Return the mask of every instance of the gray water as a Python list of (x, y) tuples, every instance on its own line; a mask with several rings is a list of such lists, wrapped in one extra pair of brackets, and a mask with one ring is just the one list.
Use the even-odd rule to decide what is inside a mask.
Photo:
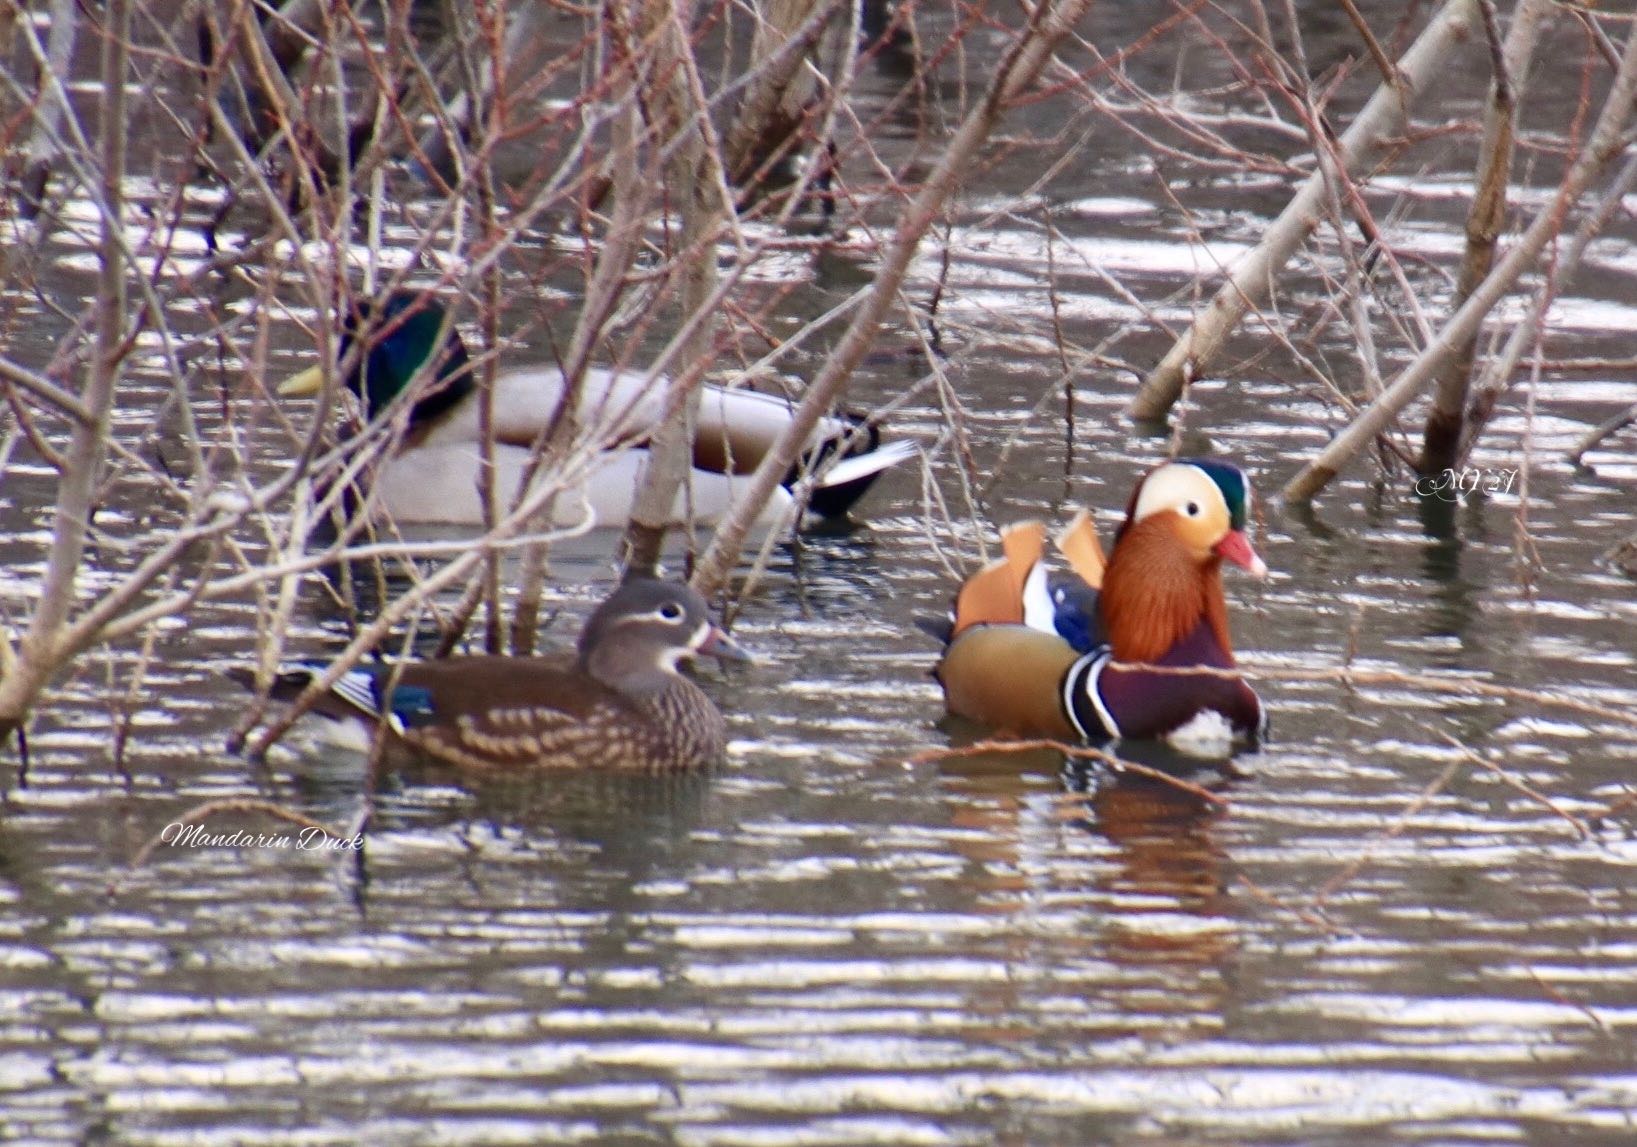
[[(1236, 644), (1274, 713), (1271, 743), (1195, 779), (1221, 801), (1047, 754), (927, 757), (970, 735), (946, 727), (918, 614), (942, 612), (976, 542), (924, 511), (924, 482), (957, 496), (949, 450), (882, 479), (850, 531), (809, 534), (779, 552), (736, 623), (761, 665), (699, 674), (731, 722), (730, 760), (713, 775), (665, 781), (578, 776), (474, 785), (435, 771), (382, 777), (364, 851), (165, 846), (128, 868), (149, 838), (205, 801), (261, 797), (335, 825), (357, 814), (368, 780), (362, 759), (296, 737), (256, 764), (225, 749), (245, 700), (219, 670), (251, 659), (254, 602), (209, 603), (159, 636), (119, 759), (108, 735), (140, 651), (135, 645), (85, 656), (36, 715), (26, 779), (12, 757), (0, 833), (0, 1138), (34, 1143), (1329, 1144), (1627, 1144), (1637, 1139), (1637, 918), (1632, 778), (1637, 731), (1551, 702), (1558, 695), (1636, 713), (1634, 583), (1598, 557), (1632, 526), (1632, 431), (1572, 468), (1564, 455), (1581, 432), (1637, 399), (1630, 377), (1551, 376), (1510, 403), (1474, 464), (1489, 473), (1528, 469), (1527, 488), (1443, 504), (1361, 459), (1307, 513), (1270, 497), (1341, 418), (1300, 366), (1248, 330), (1236, 345), (1246, 365), (1196, 387), (1179, 432), (1183, 449), (1237, 459), (1259, 485), (1257, 547), (1276, 573), (1265, 585), (1228, 577)], [(1166, 160), (1164, 179), (1198, 214), (1187, 220), (1162, 198), (1140, 143), (1107, 126), (1043, 196), (1058, 232), (1049, 249), (1037, 215), (995, 213), (1047, 166), (1032, 144), (966, 186), (941, 318), (992, 523), (1094, 506), (1107, 537), (1136, 478), (1170, 443), (1122, 420), (1130, 375), (1091, 367), (1075, 373), (1072, 429), (1065, 424), (1046, 277), (1053, 266), (1067, 338), (1088, 347), (1130, 322), (1114, 354), (1147, 362), (1188, 312), (1191, 275), (1252, 241), (1286, 197), (1284, 180)], [(1637, 228), (1618, 218), (1553, 316), (1548, 355), (1629, 353)], [(1401, 252), (1446, 266), (1458, 248), (1467, 151), (1448, 147), (1370, 200), (1409, 211), (1392, 235)], [(0, 485), (0, 597), (12, 619), (24, 615), (50, 517), (51, 474), (21, 450)], [(1279, 669), (1367, 669), (1464, 676), (1544, 694), (1538, 701), (1454, 697), (1419, 686), (1280, 679)], [(612, 576), (596, 554), (561, 559), (550, 638), (564, 640)], [(315, 581), (297, 609), (290, 656), (333, 653), (345, 629)], [(920, 370), (887, 352), (855, 380), (850, 400), (866, 410), (897, 398)], [(932, 447), (945, 420), (923, 389), (892, 417), (893, 431)], [(86, 290), (85, 252), (58, 242), (41, 271), (59, 291)], [(1312, 352), (1349, 379), (1346, 331), (1331, 326)], [(1146, 24), (1104, 6), (1095, 30), (1125, 44)], [(210, 827), (295, 835), (290, 825), (229, 811)], [(803, 263), (818, 298), (852, 289)], [(1288, 303), (1314, 308), (1319, 286), (1298, 276)], [(283, 345), (290, 364), (311, 353), (293, 329)], [(1049, 109), (1008, 122), (1047, 134)], [(1469, 100), (1440, 105), (1437, 118), (1477, 114)], [(17, 331), (7, 354), (48, 351)], [(1105, 271), (1154, 311), (1109, 291)]]

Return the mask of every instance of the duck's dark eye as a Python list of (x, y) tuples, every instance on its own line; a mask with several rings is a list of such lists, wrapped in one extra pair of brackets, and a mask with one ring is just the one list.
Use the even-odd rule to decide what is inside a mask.
[(1190, 517), (1197, 517), (1201, 511), (1198, 503), (1190, 501), (1185, 505), (1185, 513)]
[(669, 602), (660, 607), (658, 613), (661, 619), (668, 621), (676, 621), (682, 618), (685, 611), (679, 603)]

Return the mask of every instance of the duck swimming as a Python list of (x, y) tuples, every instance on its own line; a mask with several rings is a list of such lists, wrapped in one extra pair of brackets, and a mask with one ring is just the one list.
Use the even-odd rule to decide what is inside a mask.
[[(410, 403), (406, 428), (394, 451), (375, 466), (369, 487), (376, 509), (400, 523), (480, 526), (484, 521), (479, 486), (481, 461), (480, 394), (466, 347), (440, 300), (428, 293), (400, 290), (362, 308), (343, 323), (338, 362), (354, 361), (345, 381), (372, 421), (402, 401)], [(601, 448), (586, 470), (556, 499), (557, 524), (579, 524), (588, 505), (596, 525), (621, 526), (629, 519), (634, 492), (649, 458), (644, 444), (664, 413), (666, 383), (641, 373), (589, 368), (574, 393), (574, 413), (582, 426), (598, 427)], [(690, 480), (676, 498), (673, 524), (712, 524), (728, 512), (743, 478), (760, 462), (791, 418), (792, 404), (779, 397), (743, 389), (702, 386)], [(819, 473), (806, 508), (821, 517), (843, 517), (883, 471), (917, 452), (909, 442), (883, 443), (878, 426), (849, 414), (822, 419), (801, 462), (794, 466), (761, 516), (774, 521), (791, 505), (791, 489), (808, 469)], [(502, 509), (515, 502), (534, 453), (534, 446), (556, 416), (567, 390), (563, 373), (553, 365), (501, 371), (495, 381), (492, 409), (495, 490)], [(285, 381), (278, 390), (284, 396), (312, 395), (321, 389), (325, 367), (317, 364)]]
[(1259, 697), (1236, 673), (1222, 581), (1224, 561), (1262, 578), (1268, 570), (1245, 535), (1252, 490), (1242, 469), (1218, 460), (1183, 459), (1158, 465), (1138, 482), (1106, 563), (1088, 518), (1083, 514), (1057, 539), (1075, 572), (1052, 575), (1042, 561), (1046, 527), (1034, 521), (1003, 532), (1003, 557), (968, 579), (959, 592), (942, 659), (935, 670), (951, 712), (1015, 734), (1068, 740), (1149, 739), (1253, 741), (1266, 734), (1267, 713)]
[[(712, 623), (706, 601), (686, 584), (631, 578), (606, 599), (587, 619), (572, 658), (545, 656), (463, 656), (401, 664), (377, 663), (351, 668), (312, 708), (329, 742), (366, 752), (383, 722), (389, 741), (446, 764), (477, 772), (577, 769), (662, 773), (700, 769), (719, 762), (725, 752), (726, 730), (721, 712), (699, 687), (677, 670), (681, 662), (696, 655), (749, 661), (747, 652)], [(278, 675), (272, 696), (292, 700), (316, 677), (314, 669), (294, 669)], [(240, 682), (254, 686), (249, 673), (237, 672)]]

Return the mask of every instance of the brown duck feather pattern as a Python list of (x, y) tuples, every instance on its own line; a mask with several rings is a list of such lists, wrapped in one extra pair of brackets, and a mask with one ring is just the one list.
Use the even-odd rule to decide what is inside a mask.
[[(447, 707), (453, 717), (404, 729), (403, 741), (443, 761), (468, 769), (563, 769), (593, 767), (655, 772), (695, 769), (719, 762), (725, 751), (725, 728), (719, 713), (696, 684), (678, 675), (662, 689), (640, 698), (625, 696), (546, 658), (530, 659), (520, 666), (517, 659), (467, 658), (451, 669), (437, 662), (418, 665), (404, 675), (404, 684), (432, 690), (437, 707)], [(456, 692), (484, 696), (484, 703), (467, 707)]]

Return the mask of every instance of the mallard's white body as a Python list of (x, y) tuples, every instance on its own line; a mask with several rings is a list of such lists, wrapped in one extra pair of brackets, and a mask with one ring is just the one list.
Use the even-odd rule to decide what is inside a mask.
[[(435, 296), (402, 290), (342, 317), (341, 360), (354, 362), (343, 385), (363, 402), (365, 420), (392, 419), (403, 435), (367, 474), (369, 506), (403, 524), (481, 525), (484, 519), (479, 491), (485, 429), (484, 401), (463, 343)], [(541, 440), (561, 411), (567, 413), (576, 468), (566, 475), (546, 472), (537, 480), (562, 485), (554, 510), (555, 523), (567, 526), (584, 523), (588, 509), (594, 525), (618, 527), (627, 521), (649, 457), (645, 445), (663, 419), (670, 387), (664, 377), (599, 368), (586, 369), (570, 392), (563, 373), (552, 366), (502, 371), (494, 381), (487, 416), (498, 515), (513, 507)], [(700, 388), (691, 470), (674, 497), (672, 523), (714, 524), (727, 514), (748, 485), (748, 476), (791, 424), (793, 404), (780, 396), (704, 385)], [(881, 471), (915, 454), (909, 443), (881, 444), (878, 430), (848, 416), (819, 419), (801, 452), (817, 469), (810, 507), (820, 515), (842, 516)], [(326, 372), (317, 365), (289, 379), (278, 389), (286, 397), (319, 393)], [(793, 496), (782, 484), (760, 512), (759, 523), (770, 524), (786, 516)], [(362, 361), (347, 348), (379, 326)]]
[[(627, 521), (649, 454), (640, 445), (663, 417), (665, 385), (641, 375), (594, 368), (586, 370), (575, 407), (578, 425), (613, 447), (594, 460), (582, 476), (564, 487), (554, 505), (553, 525), (570, 526), (584, 522), (587, 506), (597, 526), (621, 526)], [(379, 467), (374, 480), (377, 511), (400, 523), (478, 525), (483, 522), (479, 485), (481, 449), (480, 404), (475, 394), (427, 427)], [(748, 485), (748, 472), (790, 420), (792, 405), (776, 395), (703, 386), (697, 425), (695, 458), (709, 457), (713, 469), (691, 468), (687, 483), (676, 493), (670, 524), (714, 525), (726, 515)], [(496, 379), (491, 414), (494, 437), (495, 488), (501, 512), (514, 505), (536, 440), (562, 400), (565, 385), (560, 370), (541, 368), (505, 372)], [(835, 484), (884, 469), (914, 453), (908, 444), (899, 443), (833, 464), (821, 484)], [(786, 516), (793, 497), (782, 485), (773, 491), (756, 522), (771, 527)], [(812, 447), (847, 434), (852, 426), (840, 418), (821, 419), (808, 443)]]
[[(483, 517), (479, 488), (480, 448), (474, 441), (420, 445), (392, 456), (380, 465), (374, 484), (377, 512), (403, 525), (436, 524), (482, 525)], [(629, 519), (634, 494), (648, 461), (648, 451), (630, 447), (593, 458), (581, 479), (568, 483), (557, 495), (553, 508), (552, 524), (563, 528), (583, 523), (589, 509), (594, 525), (619, 527)], [(725, 516), (748, 482), (747, 476), (730, 476), (692, 469), (685, 489), (677, 492), (669, 524), (713, 525)], [(497, 515), (514, 506), (531, 453), (527, 448), (496, 444), (494, 451)], [(763, 525), (773, 526), (790, 507), (791, 494), (777, 486), (756, 521)]]
[[(704, 450), (723, 455), (722, 464), (745, 472), (790, 422), (793, 405), (782, 397), (747, 390), (705, 386), (701, 387), (696, 436)], [(573, 410), (577, 423), (606, 442), (627, 442), (647, 437), (663, 419), (666, 379), (596, 368), (585, 371)], [(552, 367), (508, 371), (497, 376), (491, 410), (496, 441), (528, 447), (559, 408), (564, 392), (563, 374)], [(474, 394), (431, 425), (418, 444), (473, 443), (480, 441), (480, 403)], [(810, 448), (848, 433), (852, 426), (840, 418), (821, 419), (807, 442)]]

